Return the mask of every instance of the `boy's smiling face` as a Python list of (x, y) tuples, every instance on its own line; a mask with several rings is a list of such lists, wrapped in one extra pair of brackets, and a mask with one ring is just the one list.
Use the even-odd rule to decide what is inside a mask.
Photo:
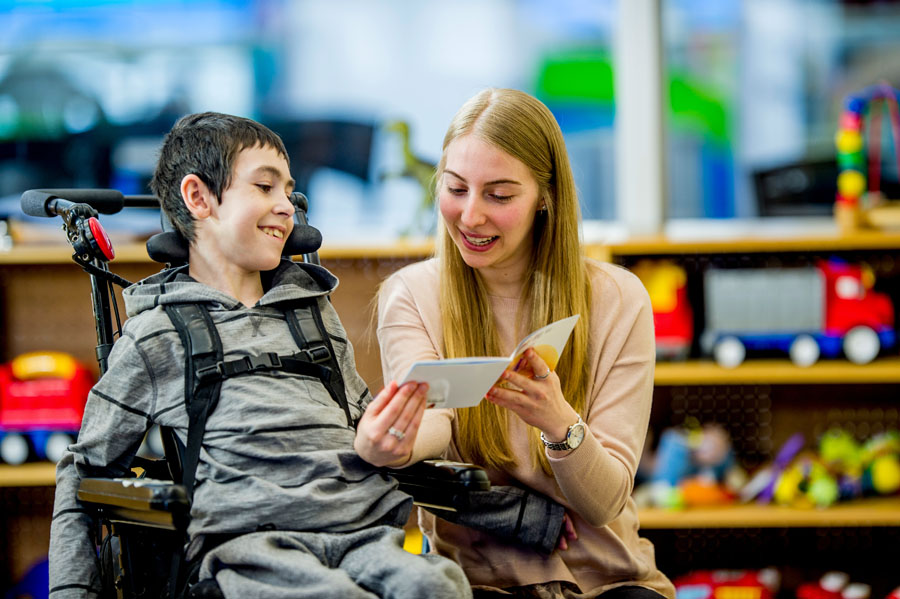
[(295, 184), (289, 173), (287, 161), (272, 147), (255, 146), (241, 151), (234, 163), (231, 183), (223, 193), (219, 202), (214, 202), (204, 230), (204, 249), (209, 259), (216, 255), (225, 271), (235, 267), (241, 273), (251, 273), (273, 269), (278, 265), (286, 239), (292, 231), (294, 208), (289, 199)]

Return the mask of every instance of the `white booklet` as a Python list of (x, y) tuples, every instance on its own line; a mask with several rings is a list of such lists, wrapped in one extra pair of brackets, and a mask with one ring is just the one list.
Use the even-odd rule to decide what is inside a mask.
[(507, 368), (515, 366), (524, 351), (532, 346), (551, 369), (555, 368), (579, 316), (575, 315), (554, 322), (526, 335), (509, 357), (473, 357), (415, 362), (401, 381), (400, 385), (412, 381), (429, 383), (427, 401), (437, 408), (457, 408), (472, 407), (478, 404)]

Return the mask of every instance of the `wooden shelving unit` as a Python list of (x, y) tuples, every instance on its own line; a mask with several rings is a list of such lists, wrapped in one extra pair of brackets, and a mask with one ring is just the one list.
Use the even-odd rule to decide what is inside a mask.
[(809, 527), (847, 527), (900, 526), (900, 495), (895, 497), (866, 499), (840, 503), (821, 509), (803, 509), (769, 505), (743, 504), (679, 510), (668, 510), (656, 508), (648, 508), (640, 510), (641, 529), (780, 528)]
[(37, 463), (30, 463), (14, 466), (4, 464), (0, 464), (0, 487), (20, 487), (51, 486), (55, 485), (55, 477), (56, 465), (48, 462), (41, 462)]
[[(833, 389), (829, 410), (840, 404), (856, 412), (873, 398), (865, 394), (877, 386), (883, 413), (886, 395), (892, 411), (900, 402), (892, 403), (900, 387), (900, 356), (895, 352), (868, 365), (856, 365), (844, 360), (823, 360), (808, 368), (798, 368), (785, 359), (749, 359), (736, 369), (723, 369), (708, 359), (657, 363), (654, 381), (663, 399), (653, 410), (671, 410), (672, 391), (690, 389), (712, 394), (718, 388), (764, 388), (768, 394), (761, 402), (773, 420), (769, 439), (776, 447), (784, 432), (822, 404), (816, 397), (818, 389)], [(71, 260), (71, 249), (65, 244), (18, 246), (8, 252), (0, 252), (0, 304), (5, 332), (3, 360), (22, 352), (53, 347), (76, 354), (88, 364), (93, 358), (94, 333), (90, 315), (87, 278)], [(804, 531), (833, 530), (845, 535), (855, 530), (900, 530), (900, 496), (839, 503), (827, 509), (801, 509), (751, 504), (671, 511), (659, 509), (640, 509), (641, 528), (651, 534), (663, 535), (687, 533), (715, 538), (722, 533), (755, 529), (803, 535)], [(698, 240), (683, 240), (660, 237), (636, 238), (620, 243), (588, 245), (588, 256), (628, 264), (644, 256), (692, 259), (699, 255), (746, 255), (758, 260), (768, 254), (790, 253), (807, 255), (874, 254), (900, 259), (900, 232), (873, 232), (850, 235), (826, 234)], [(372, 389), (381, 385), (377, 343), (372, 343), (371, 299), (378, 284), (391, 272), (404, 265), (430, 256), (434, 248), (430, 240), (377, 246), (324, 246), (319, 253), (323, 261), (342, 281), (333, 299), (356, 350), (359, 371)], [(0, 467), (0, 489), (52, 493), (56, 467), (47, 463)], [(159, 269), (147, 258), (143, 243), (118, 243), (112, 270), (133, 281)], [(682, 399), (678, 410), (687, 411), (707, 400)], [(657, 556), (677, 554), (677, 547), (657, 544)], [(728, 398), (711, 402), (720, 407)]]
[(900, 356), (886, 356), (866, 365), (858, 365), (842, 359), (822, 360), (811, 366), (804, 368), (796, 366), (788, 360), (760, 359), (750, 359), (734, 369), (723, 368), (711, 360), (696, 360), (681, 362), (657, 362), (654, 379), (657, 385), (769, 384), (839, 384), (900, 383)]

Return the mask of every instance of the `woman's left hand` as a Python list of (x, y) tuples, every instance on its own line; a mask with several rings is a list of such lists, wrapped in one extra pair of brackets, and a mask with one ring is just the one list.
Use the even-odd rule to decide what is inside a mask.
[(493, 386), (487, 395), (487, 399), (497, 405), (513, 411), (525, 422), (543, 431), (546, 437), (554, 441), (564, 439), (568, 431), (568, 427), (577, 421), (578, 415), (564, 397), (558, 376), (534, 350), (530, 348), (524, 354), (524, 366), (516, 371), (508, 369), (502, 375), (502, 380), (511, 384), (516, 388), (505, 387), (500, 384)]

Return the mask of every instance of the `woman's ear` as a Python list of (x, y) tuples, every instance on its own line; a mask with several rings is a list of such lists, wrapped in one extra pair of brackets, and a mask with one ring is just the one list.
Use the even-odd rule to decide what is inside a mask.
[(180, 188), (181, 194), (186, 207), (196, 220), (201, 220), (207, 218), (211, 214), (214, 203), (214, 198), (207, 185), (195, 174), (188, 174), (182, 180)]

